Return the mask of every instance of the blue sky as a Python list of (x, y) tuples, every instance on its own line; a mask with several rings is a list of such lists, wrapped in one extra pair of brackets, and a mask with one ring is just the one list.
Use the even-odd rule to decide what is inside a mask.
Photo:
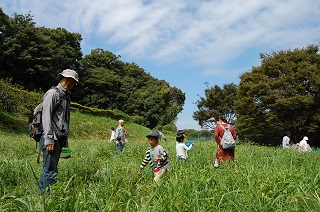
[(259, 53), (272, 53), (272, 51), (286, 50), (305, 47), (311, 44), (320, 44), (320, 1), (314, 0), (195, 0), (81, 0), (74, 1), (54, 0), (2, 0), (0, 6), (6, 14), (12, 17), (13, 13), (24, 14), (31, 13), (37, 25), (52, 28), (62, 27), (71, 32), (79, 33), (83, 36), (82, 47), (83, 54), (88, 54), (92, 49), (99, 48), (110, 51), (121, 56), (121, 60), (129, 63), (133, 62), (158, 79), (162, 79), (186, 93), (186, 100), (183, 112), (179, 114), (176, 124), (179, 129), (200, 129), (199, 125), (192, 117), (193, 112), (197, 110), (195, 103), (200, 96), (204, 97), (204, 89), (215, 85), (222, 86), (233, 82), (238, 84), (240, 74), (251, 70), (252, 66), (260, 66), (260, 60)]

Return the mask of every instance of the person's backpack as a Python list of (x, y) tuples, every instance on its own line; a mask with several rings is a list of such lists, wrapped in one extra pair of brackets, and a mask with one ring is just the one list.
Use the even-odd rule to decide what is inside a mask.
[(120, 131), (119, 126), (116, 130), (116, 134), (115, 137), (116, 135), (116, 140), (119, 141), (121, 141)]
[(223, 149), (234, 149), (235, 147), (235, 141), (229, 129), (230, 126), (229, 123), (227, 128), (224, 128), (224, 127), (220, 125), (224, 130), (224, 134), (222, 138), (221, 139), (221, 145)]
[[(28, 126), (30, 138), (32, 138), (34, 141), (39, 142), (43, 132), (42, 117), (42, 103), (39, 103), (34, 110), (32, 115), (29, 118)], [(50, 89), (55, 89), (59, 94), (61, 98), (61, 94), (62, 95), (59, 89), (55, 86), (54, 86)]]
[[(37, 105), (32, 114), (29, 118), (28, 126), (30, 138), (36, 142), (36, 149), (37, 147), (37, 143), (39, 142), (43, 132), (42, 119), (42, 103), (41, 103)], [(37, 159), (37, 163), (41, 163), (40, 162), (41, 149), (39, 147)]]
[[(29, 133), (30, 138), (36, 142), (36, 149), (37, 147), (37, 143), (39, 143), (43, 132), (42, 117), (42, 103), (41, 103), (37, 105), (29, 119), (28, 125)], [(62, 94), (59, 89), (55, 86), (54, 86), (50, 89), (55, 89), (59, 94), (60, 98)], [(40, 161), (41, 149), (39, 148), (38, 156), (37, 158), (37, 162), (40, 163)]]
[(37, 105), (33, 112), (33, 114), (29, 117), (29, 121), (28, 125), (30, 138), (37, 142), (40, 142), (40, 139), (43, 132), (42, 119), (42, 103), (39, 103), (41, 104)]

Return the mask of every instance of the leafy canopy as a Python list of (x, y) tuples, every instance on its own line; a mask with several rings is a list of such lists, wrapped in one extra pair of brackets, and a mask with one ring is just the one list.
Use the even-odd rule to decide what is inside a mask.
[(237, 125), (240, 133), (249, 139), (260, 143), (279, 144), (286, 131), (291, 133), (293, 141), (298, 141), (305, 135), (314, 140), (320, 136), (320, 110), (319, 106), (320, 100), (320, 58), (318, 46), (311, 45), (306, 48), (274, 52), (270, 55), (266, 54), (261, 54), (262, 61), (261, 66), (253, 67), (251, 72), (244, 73), (241, 77), (241, 81), (239, 87), (238, 100), (236, 105), (237, 117)]
[(216, 85), (213, 87), (205, 89), (205, 98), (200, 96), (200, 100), (197, 101), (196, 104), (198, 108), (198, 111), (194, 112), (193, 115), (194, 120), (197, 120), (200, 126), (206, 128), (212, 129), (215, 127), (215, 123), (214, 118), (220, 115), (225, 116), (229, 123), (235, 124), (235, 120), (236, 112), (234, 108), (234, 103), (237, 98), (237, 85), (233, 83), (229, 84), (225, 84), (222, 89)]

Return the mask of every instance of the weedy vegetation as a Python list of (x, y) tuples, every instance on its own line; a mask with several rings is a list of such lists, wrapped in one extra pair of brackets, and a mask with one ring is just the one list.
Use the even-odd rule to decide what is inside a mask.
[[(189, 158), (184, 162), (177, 161), (175, 157), (175, 133), (165, 132), (169, 141), (160, 143), (169, 153), (169, 159), (172, 169), (157, 183), (153, 182), (153, 173), (149, 172), (150, 167), (146, 167), (140, 175), (137, 170), (145, 155), (145, 152), (149, 146), (145, 137), (149, 129), (133, 123), (127, 122), (124, 127), (129, 133), (129, 141), (120, 155), (115, 154), (115, 143), (109, 143), (110, 127), (117, 127), (117, 121), (107, 117), (95, 116), (72, 111), (71, 118), (71, 135), (68, 141), (73, 155), (68, 159), (60, 159), (59, 167), (58, 182), (51, 187), (51, 192), (38, 196), (38, 182), (42, 169), (42, 165), (36, 163), (37, 150), (33, 141), (27, 136), (27, 127), (24, 133), (20, 130), (1, 130), (0, 135), (0, 211), (174, 211), (320, 211), (320, 152), (303, 153), (287, 150), (276, 147), (257, 146), (239, 142), (236, 146), (236, 161), (223, 163), (217, 170), (212, 166), (216, 148), (214, 141), (195, 141), (195, 147), (189, 153)], [(95, 173), (104, 167), (106, 172), (95, 177)]]

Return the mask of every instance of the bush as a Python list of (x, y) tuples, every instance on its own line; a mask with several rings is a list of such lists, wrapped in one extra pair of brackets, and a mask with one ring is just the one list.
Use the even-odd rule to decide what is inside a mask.
[(77, 103), (72, 102), (71, 105), (72, 109), (75, 109), (80, 111), (81, 112), (94, 115), (110, 117), (110, 118), (120, 120), (118, 119), (123, 119), (127, 121), (131, 121), (138, 124), (142, 124), (142, 117), (138, 116), (130, 116), (123, 112), (118, 110), (107, 110), (89, 107), (81, 105)]
[(33, 91), (34, 92), (29, 92), (22, 89), (19, 86), (15, 85), (11, 85), (9, 80), (0, 79), (0, 110), (11, 113), (18, 112), (24, 112), (27, 108), (28, 112), (33, 111), (34, 107), (42, 101), (42, 98), (43, 94), (39, 92)]

